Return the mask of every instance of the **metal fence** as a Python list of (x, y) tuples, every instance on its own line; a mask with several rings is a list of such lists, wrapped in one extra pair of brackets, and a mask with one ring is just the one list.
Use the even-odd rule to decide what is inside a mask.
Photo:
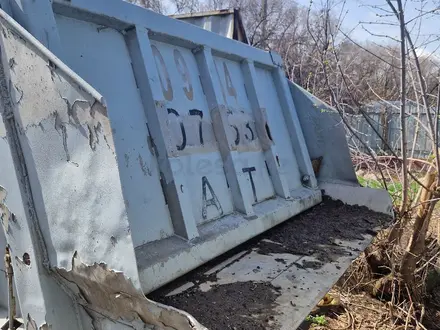
[[(361, 142), (347, 129), (347, 138), (349, 145), (365, 153), (367, 146), (378, 154), (389, 154), (389, 146), (399, 155), (401, 151), (401, 127), (400, 123), (399, 102), (395, 102), (378, 102), (368, 106), (365, 110), (367, 117), (360, 115), (347, 115), (347, 120), (353, 129), (366, 145)], [(413, 102), (408, 102), (406, 123), (407, 127), (407, 152), (410, 157), (425, 158), (431, 153), (432, 147), (432, 141), (428, 133), (428, 119), (422, 107)]]

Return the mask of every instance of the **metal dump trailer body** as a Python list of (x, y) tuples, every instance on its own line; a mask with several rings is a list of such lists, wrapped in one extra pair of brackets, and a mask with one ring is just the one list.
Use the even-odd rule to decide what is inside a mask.
[[(287, 82), (279, 55), (262, 51), (190, 25), (117, 0), (2, 1), (0, 40), (1, 44), (0, 198), (4, 235), (0, 235), (0, 244), (9, 246), (13, 257), (14, 277), (19, 309), (28, 329), (123, 329), (127, 328), (202, 329), (195, 319), (184, 312), (147, 300), (143, 295), (169, 282), (255, 236), (321, 202), (323, 190), (351, 204), (361, 204), (390, 215), (391, 209), (386, 194), (358, 188), (341, 126), (334, 126), (334, 117), (316, 117), (310, 96)], [(324, 157), (322, 181), (318, 183), (311, 162), (309, 151)], [(331, 142), (340, 157), (332, 156)], [(299, 105), (307, 115), (300, 115)]]
[[(265, 52), (184, 23), (120, 1), (71, 1), (52, 3), (52, 31), (60, 41), (58, 47), (49, 45), (69, 67), (104, 95), (111, 124), (122, 191), (133, 244), (136, 251), (143, 290), (148, 292), (256, 235), (321, 201), (321, 193), (318, 188), (295, 109), (278, 55)], [(59, 156), (66, 166), (76, 163), (67, 147)], [(89, 169), (78, 164), (70, 169), (87, 176)], [(89, 204), (83, 214), (96, 212), (95, 205)], [(47, 30), (47, 20), (40, 20), (41, 29)], [(75, 100), (68, 100), (69, 106), (76, 107)], [(66, 204), (72, 194), (66, 190)], [(65, 258), (70, 260), (73, 250)], [(65, 213), (66, 218), (71, 218), (71, 213)]]

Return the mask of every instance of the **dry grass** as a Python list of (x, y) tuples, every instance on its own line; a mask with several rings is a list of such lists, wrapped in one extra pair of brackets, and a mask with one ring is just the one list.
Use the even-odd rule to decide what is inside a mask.
[[(399, 269), (404, 252), (402, 247), (406, 247), (413, 229), (414, 214), (409, 215), (409, 220), (400, 237), (400, 244), (388, 244), (389, 229), (382, 232), (376, 237), (372, 245), (353, 262), (351, 266), (337, 284), (333, 287), (332, 292), (340, 296), (341, 305), (337, 308), (327, 310), (317, 309), (314, 313), (318, 315), (325, 315), (326, 325), (307, 325), (301, 329), (340, 329), (354, 330), (359, 329), (404, 329), (431, 330), (440, 329), (440, 204), (438, 202), (430, 220), (425, 252), (420, 256), (415, 276), (415, 285), (404, 283), (399, 274)], [(352, 157), (361, 182), (375, 188), (382, 188), (386, 185), (397, 211), (401, 200), (401, 163), (391, 157), (378, 157), (381, 175), (372, 160), (364, 154), (354, 153)], [(414, 160), (410, 166), (416, 178), (423, 178), (427, 168), (426, 161)], [(413, 206), (409, 211), (415, 214), (418, 198), (419, 185), (414, 179), (410, 183), (410, 200)]]
[(406, 329), (425, 330), (440, 329), (440, 268), (438, 262), (440, 255), (440, 246), (437, 239), (437, 225), (440, 220), (440, 208), (434, 216), (432, 229), (427, 250), (419, 263), (416, 276), (420, 294), (414, 295), (395, 273), (392, 260), (398, 260), (401, 251), (395, 246), (386, 246), (387, 231), (380, 233), (373, 243), (352, 265), (331, 291), (332, 294), (339, 295), (341, 302), (340, 306), (327, 309), (319, 308), (314, 310), (314, 315), (325, 315), (327, 323), (323, 325), (308, 324), (301, 329), (328, 330), (386, 329), (400, 330)]
[(325, 313), (328, 323), (324, 326), (311, 325), (309, 329), (336, 329), (340, 330), (363, 329), (379, 329), (390, 330), (395, 329), (395, 325), (392, 324), (390, 314), (386, 305), (366, 294), (344, 294), (335, 289), (333, 291), (334, 294), (339, 294), (341, 298), (341, 307), (337, 310), (330, 310)]

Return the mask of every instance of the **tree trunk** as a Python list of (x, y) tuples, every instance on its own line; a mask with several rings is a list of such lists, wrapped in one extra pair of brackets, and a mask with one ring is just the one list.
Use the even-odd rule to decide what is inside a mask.
[(401, 152), (403, 161), (402, 164), (402, 204), (400, 209), (402, 214), (406, 214), (408, 210), (408, 182), (407, 155), (407, 151), (406, 112), (406, 100), (407, 96), (406, 81), (407, 66), (406, 68), (406, 48), (405, 21), (403, 7), (401, 0), (397, 0), (399, 14), (400, 34), (400, 48), (401, 71), (400, 94), (400, 113), (401, 135)]
[[(409, 220), (409, 216), (408, 212), (410, 205), (408, 205), (408, 184), (407, 149), (406, 114), (406, 99), (407, 95), (406, 82), (406, 75), (407, 71), (406, 62), (406, 48), (405, 21), (402, 0), (397, 0), (398, 10), (396, 14), (399, 21), (400, 33), (400, 74), (400, 120), (401, 140), (402, 172), (402, 201), (399, 209), (401, 217), (392, 229), (388, 237), (388, 240), (390, 244), (400, 243), (401, 234), (403, 229)], [(390, 7), (395, 10), (394, 6), (391, 2), (391, 0), (387, 0)]]
[(265, 50), (267, 47), (267, 11), (268, 7), (267, 0), (262, 0), (261, 3), (262, 8), (261, 9), (261, 18), (262, 22), (261, 29), (261, 42), (260, 44), (262, 49)]
[(426, 242), (425, 242), (431, 216), (436, 203), (436, 201), (431, 201), (436, 190), (436, 173), (432, 172), (428, 172), (424, 178), (424, 186), (429, 188), (429, 190), (422, 187), (422, 191), (419, 200), (419, 204), (412, 229), (411, 235), (400, 265), (400, 271), (405, 282), (409, 285), (414, 284), (416, 265), (426, 248)]

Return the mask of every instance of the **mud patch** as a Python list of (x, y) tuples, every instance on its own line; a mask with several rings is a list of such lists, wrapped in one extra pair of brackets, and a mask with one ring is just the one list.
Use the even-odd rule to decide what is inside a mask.
[(274, 260), (281, 263), (285, 265), (287, 264), (286, 260), (281, 258), (275, 258)]
[(275, 306), (275, 301), (280, 294), (274, 286), (269, 283), (245, 282), (237, 282), (237, 283), (222, 285), (215, 285), (207, 292), (202, 292), (198, 287), (194, 287), (178, 295), (167, 297), (155, 297), (153, 294), (152, 298), (158, 300), (162, 303), (173, 306), (179, 306), (194, 317), (202, 322), (204, 326), (211, 330), (224, 330), (228, 329), (241, 330), (249, 330), (278, 329), (274, 321), (275, 315), (273, 310)]
[(308, 268), (311, 269), (320, 269), (323, 265), (323, 263), (321, 262), (313, 261), (309, 261), (303, 260), (302, 263), (302, 267), (306, 269)]

